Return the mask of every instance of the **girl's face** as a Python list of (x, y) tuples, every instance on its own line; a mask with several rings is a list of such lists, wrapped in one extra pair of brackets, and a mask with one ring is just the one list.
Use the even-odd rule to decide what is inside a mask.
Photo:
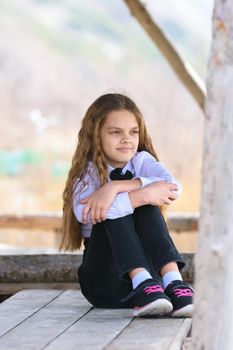
[(114, 110), (107, 114), (104, 124), (101, 129), (100, 134), (100, 138), (102, 149), (108, 164), (115, 168), (120, 167), (120, 168), (124, 167), (129, 160), (134, 156), (137, 151), (139, 142), (139, 128), (137, 120), (134, 114), (127, 110)]

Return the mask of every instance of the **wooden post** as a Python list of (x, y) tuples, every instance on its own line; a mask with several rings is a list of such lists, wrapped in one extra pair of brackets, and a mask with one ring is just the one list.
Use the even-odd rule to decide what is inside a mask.
[(213, 19), (213, 38), (207, 83), (207, 96), (205, 108), (206, 113), (203, 168), (202, 197), (198, 251), (196, 257), (196, 281), (195, 286), (196, 292), (191, 349), (206, 350), (233, 350), (233, 344), (233, 4), (232, 0), (215, 0)]

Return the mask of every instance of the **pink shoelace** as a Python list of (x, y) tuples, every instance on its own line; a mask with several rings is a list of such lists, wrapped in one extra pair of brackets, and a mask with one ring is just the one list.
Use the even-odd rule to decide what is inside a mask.
[(179, 297), (184, 297), (193, 296), (193, 293), (191, 289), (182, 289), (176, 288), (173, 290), (176, 296)]
[(164, 292), (163, 288), (159, 285), (152, 285), (154, 286), (149, 286), (144, 289), (145, 293), (148, 294), (154, 293), (157, 292)]

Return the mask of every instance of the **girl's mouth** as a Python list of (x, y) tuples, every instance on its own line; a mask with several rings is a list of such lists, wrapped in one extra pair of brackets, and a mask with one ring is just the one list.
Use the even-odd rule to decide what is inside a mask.
[(117, 150), (125, 152), (130, 151), (132, 151), (132, 148), (117, 148)]

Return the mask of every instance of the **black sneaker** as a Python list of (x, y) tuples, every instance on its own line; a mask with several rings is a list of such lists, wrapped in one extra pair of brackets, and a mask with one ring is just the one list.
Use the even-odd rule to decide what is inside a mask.
[(168, 297), (164, 293), (164, 291), (161, 285), (157, 280), (153, 279), (147, 279), (138, 285), (137, 288), (132, 291), (126, 298), (122, 299), (122, 301), (127, 300), (133, 297), (134, 311), (134, 316), (143, 316), (162, 315), (167, 314), (171, 312), (173, 307)]
[(168, 296), (172, 303), (173, 307), (173, 311), (171, 315), (173, 317), (192, 317), (193, 307), (193, 294), (194, 292), (190, 285), (189, 285), (183, 281), (178, 280), (174, 280), (176, 281), (173, 281), (167, 286), (165, 290), (165, 294)]

